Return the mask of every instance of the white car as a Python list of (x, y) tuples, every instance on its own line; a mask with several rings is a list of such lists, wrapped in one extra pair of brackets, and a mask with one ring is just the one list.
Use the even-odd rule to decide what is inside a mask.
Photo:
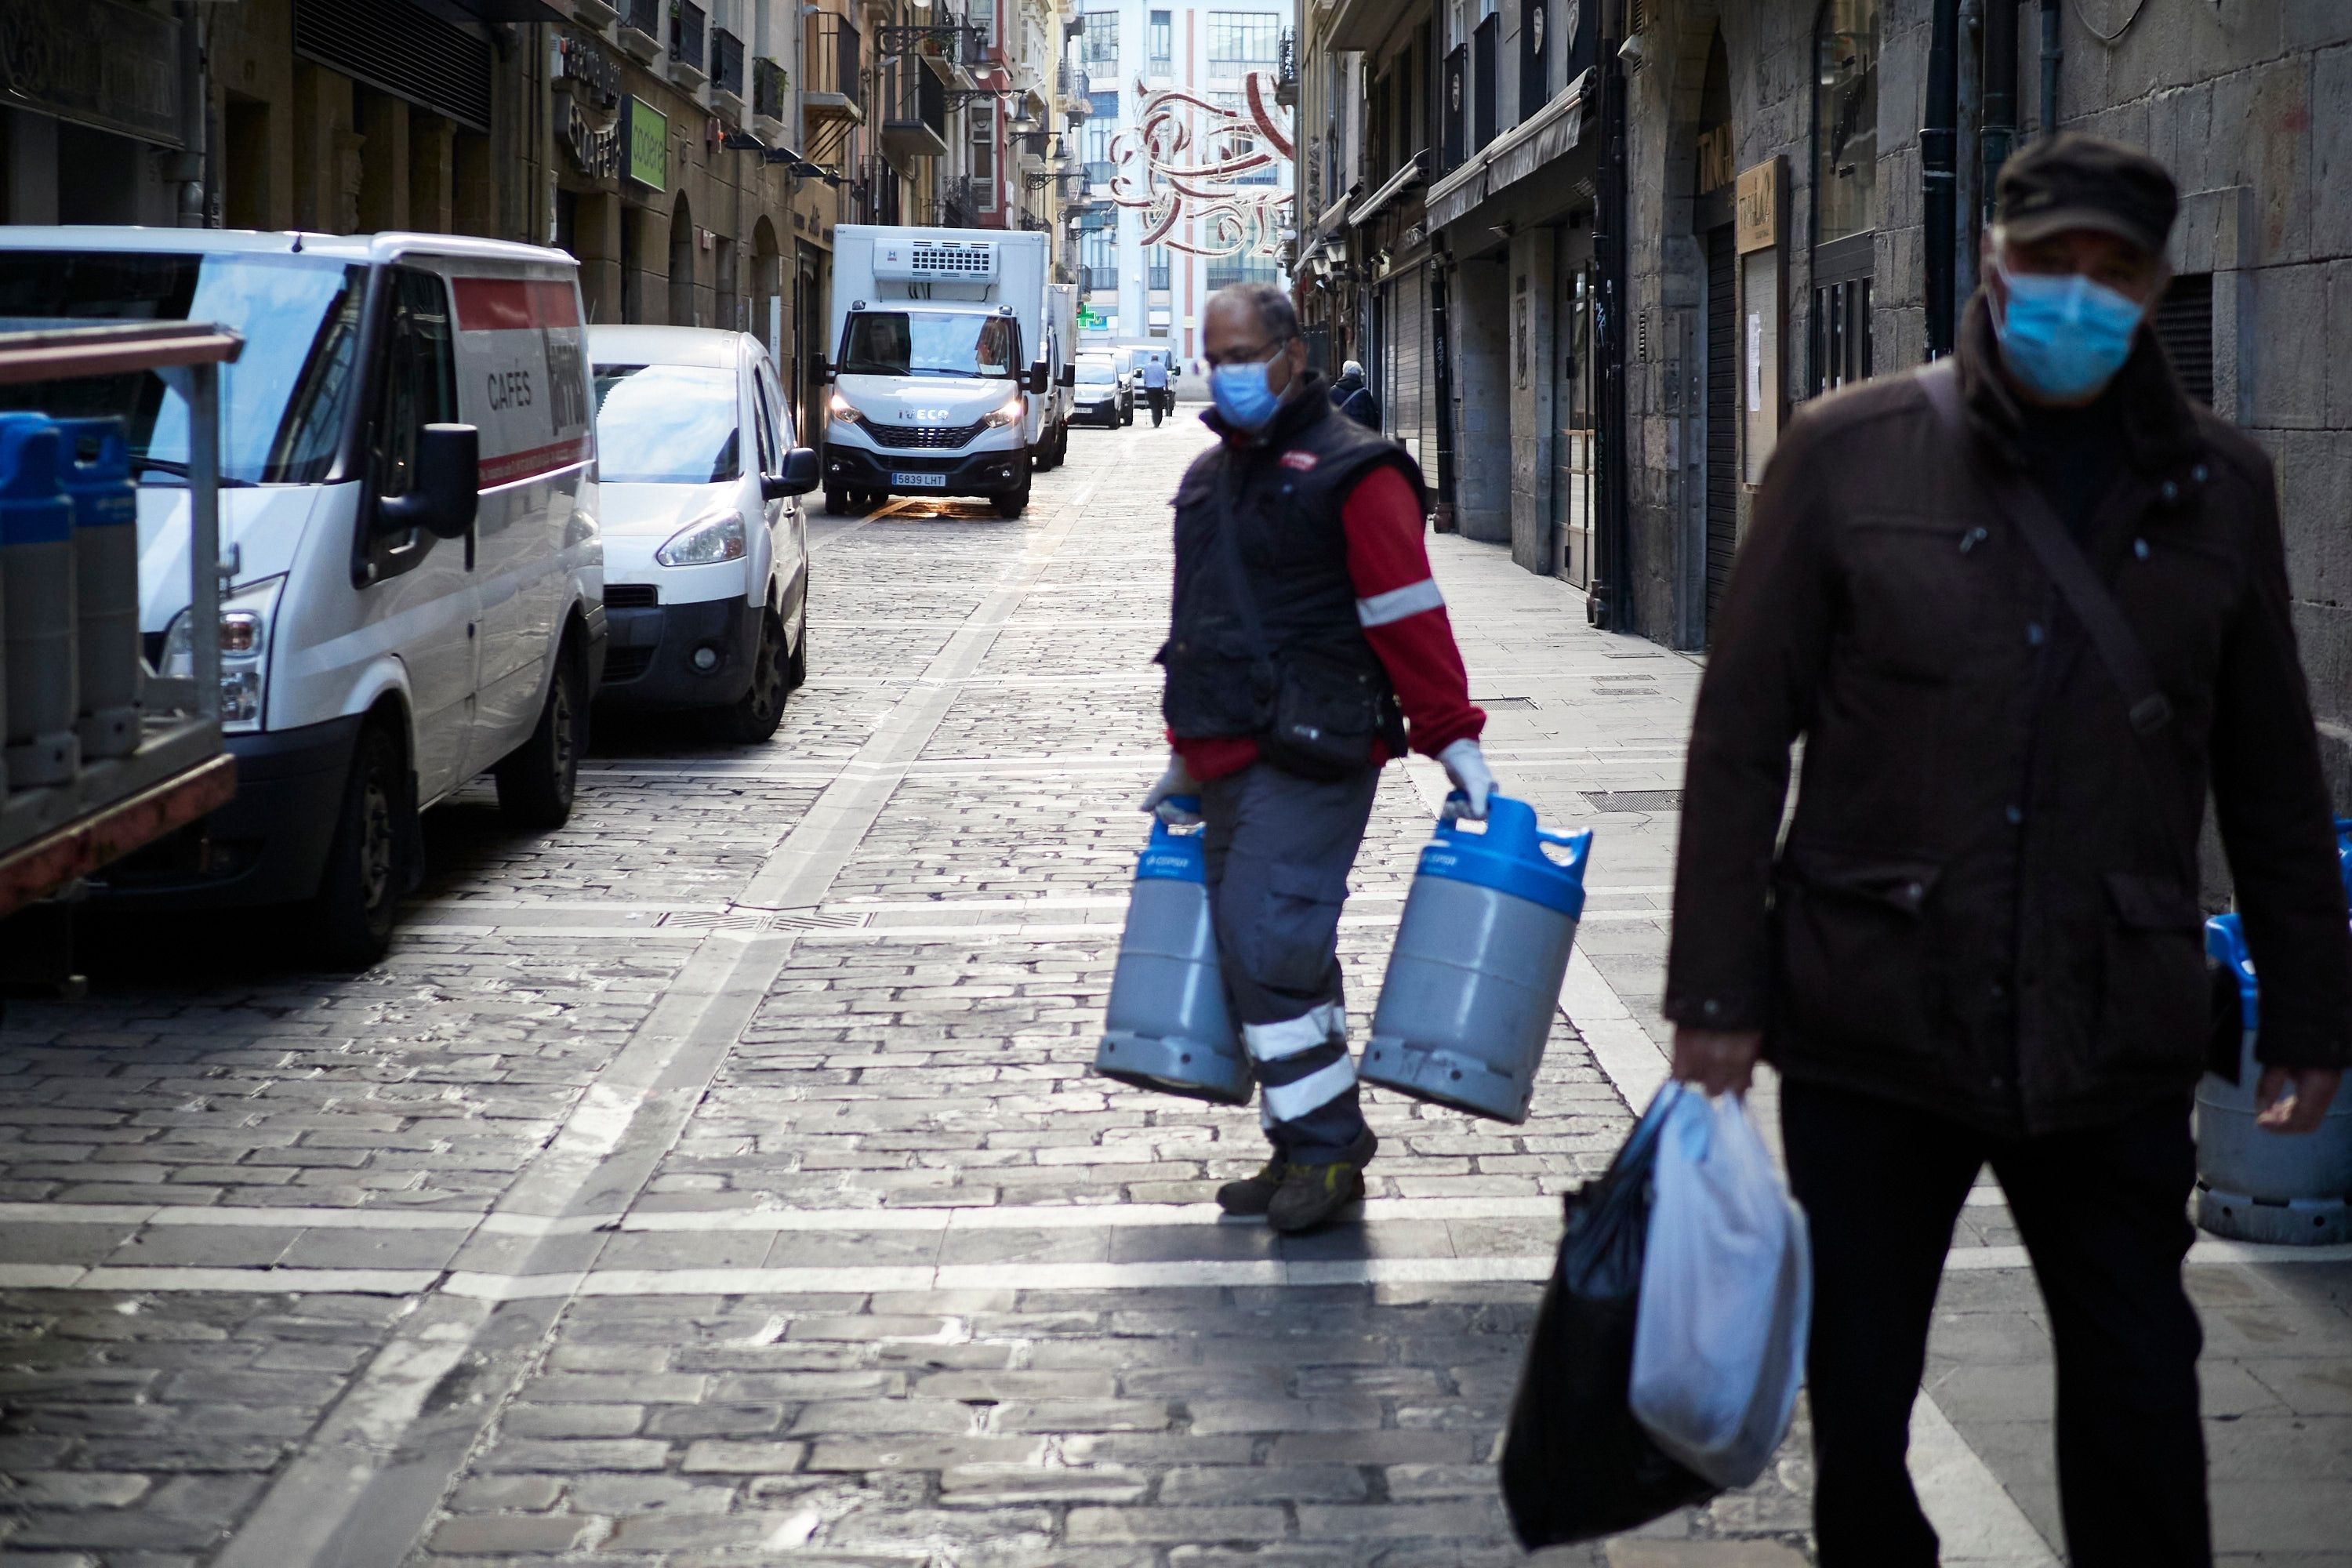
[(1076, 362), (1071, 420), (1103, 424), (1107, 427), (1115, 427), (1133, 422), (1132, 393), (1127, 377), (1120, 373), (1113, 357), (1108, 354), (1082, 354)]
[(226, 747), (236, 761), (236, 795), (203, 823), (103, 869), (92, 890), (116, 908), (235, 908), (308, 901), (300, 928), (319, 954), (341, 967), (368, 963), (388, 946), (401, 895), (423, 875), (417, 816), (483, 773), (495, 773), (500, 806), (518, 826), (551, 829), (568, 817), (604, 636), (593, 442), (575, 262), (559, 250), (443, 235), (323, 236), (192, 229), (0, 228), (0, 297), (27, 318), (218, 321), (244, 337), (243, 353), (221, 370), (220, 533), (226, 584), (216, 628), (192, 627), (188, 612), (190, 409), (152, 373), (6, 388), (6, 406), (121, 417), (138, 484), (142, 633), (162, 676), (188, 679), (196, 637), (218, 638)]
[(795, 444), (789, 414), (766, 348), (751, 334), (677, 326), (596, 326), (588, 332), (595, 390), (601, 505), (605, 543), (604, 601), (609, 646), (599, 701), (613, 707), (688, 709), (708, 710), (720, 734), (740, 743), (761, 743), (776, 732), (788, 694), (805, 679), (808, 551), (800, 498), (819, 483), (818, 455)]

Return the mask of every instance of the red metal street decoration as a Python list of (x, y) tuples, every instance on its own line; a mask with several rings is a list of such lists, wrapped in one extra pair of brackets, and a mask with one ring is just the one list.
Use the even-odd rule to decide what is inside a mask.
[(1261, 70), (1243, 77), (1240, 105), (1229, 107), (1180, 88), (1148, 94), (1137, 84), (1141, 104), (1138, 122), (1111, 142), (1113, 203), (1145, 211), (1143, 242), (1205, 257), (1278, 254), (1293, 196), (1278, 190), (1236, 187), (1231, 181), (1293, 156), (1291, 132), (1276, 98), (1276, 76)]

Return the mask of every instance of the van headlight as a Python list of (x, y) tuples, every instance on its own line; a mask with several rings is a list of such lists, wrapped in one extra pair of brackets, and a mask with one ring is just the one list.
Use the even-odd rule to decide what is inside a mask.
[(1025, 399), (1020, 395), (1016, 394), (1001, 405), (985, 416), (982, 422), (989, 426), (1000, 428), (1009, 426), (1021, 421), (1025, 414)]
[(702, 516), (680, 530), (656, 552), (656, 559), (661, 565), (676, 567), (719, 563), (743, 558), (747, 551), (747, 535), (740, 511), (730, 510)]
[[(220, 658), (220, 717), (224, 731), (250, 731), (260, 728), (272, 617), (284, 578), (282, 574), (235, 588), (221, 603), (218, 623)], [(184, 608), (166, 627), (162, 666), (157, 674), (168, 679), (190, 679), (194, 673), (191, 612)]]
[(863, 423), (865, 416), (840, 394), (836, 392), (830, 396), (827, 406), (831, 416), (835, 419), (852, 424)]

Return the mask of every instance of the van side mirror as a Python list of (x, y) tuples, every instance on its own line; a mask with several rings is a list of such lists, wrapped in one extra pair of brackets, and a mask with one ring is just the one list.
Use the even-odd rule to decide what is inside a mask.
[(476, 426), (462, 424), (428, 424), (419, 426), (412, 487), (404, 496), (378, 498), (376, 527), (383, 533), (403, 533), (415, 527), (446, 541), (464, 536), (475, 521), (478, 505), (478, 433)]
[(1066, 364), (1061, 369), (1059, 374), (1059, 384), (1066, 388), (1073, 388), (1076, 384), (1076, 368), (1075, 364)]
[(797, 446), (788, 452), (782, 474), (761, 476), (761, 486), (762, 500), (775, 500), (805, 494), (816, 489), (821, 481), (820, 460), (814, 449)]
[(838, 369), (835, 363), (827, 359), (820, 358), (817, 362), (817, 369), (820, 382), (824, 384), (833, 384), (838, 380)]
[(1050, 367), (1042, 360), (1032, 364), (1025, 379), (1025, 389), (1033, 395), (1043, 395), (1049, 390)]

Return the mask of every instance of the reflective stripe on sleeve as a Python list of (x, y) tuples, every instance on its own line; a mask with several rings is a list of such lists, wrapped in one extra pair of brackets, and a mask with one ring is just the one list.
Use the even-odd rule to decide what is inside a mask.
[(1360, 625), (1365, 628), (1376, 627), (1431, 610), (1444, 607), (1444, 601), (1433, 578), (1426, 578), (1402, 587), (1355, 601)]

